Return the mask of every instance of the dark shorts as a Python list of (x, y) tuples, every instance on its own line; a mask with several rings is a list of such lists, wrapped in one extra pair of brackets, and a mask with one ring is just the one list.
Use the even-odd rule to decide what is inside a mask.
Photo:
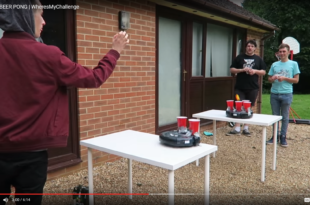
[(258, 95), (258, 91), (259, 91), (258, 89), (252, 90), (243, 90), (235, 89), (235, 95), (238, 94), (240, 98), (240, 100), (250, 100), (251, 102), (251, 106), (254, 106)]

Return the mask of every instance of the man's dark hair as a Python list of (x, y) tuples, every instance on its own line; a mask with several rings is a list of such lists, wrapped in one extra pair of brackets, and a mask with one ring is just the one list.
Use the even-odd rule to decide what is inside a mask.
[(245, 46), (248, 46), (246, 45), (251, 44), (255, 46), (256, 48), (257, 46), (256, 41), (254, 40), (249, 40), (247, 41)]

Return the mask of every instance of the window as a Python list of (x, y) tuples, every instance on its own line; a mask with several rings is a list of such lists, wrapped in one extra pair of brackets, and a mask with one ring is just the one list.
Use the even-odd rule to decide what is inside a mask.
[(0, 40), (2, 38), (3, 34), (3, 30), (1, 28), (0, 30)]
[(158, 29), (159, 37), (159, 50), (158, 54), (159, 58), (158, 69), (158, 81), (160, 82), (158, 86), (158, 107), (159, 111), (158, 116), (158, 125), (163, 126), (171, 124), (176, 121), (176, 116), (181, 115), (181, 84), (180, 84), (182, 76), (181, 73), (181, 61), (180, 57), (181, 51), (181, 22), (179, 21), (161, 17), (159, 17)]
[(195, 22), (193, 24), (193, 28), (192, 47), (192, 76), (202, 76), (202, 53), (203, 47), (202, 49), (203, 33), (203, 25)]
[(237, 33), (236, 52), (236, 56), (244, 52), (244, 42), (245, 36), (244, 32), (238, 31)]
[(217, 25), (211, 24), (207, 24), (207, 36), (206, 49), (207, 47), (206, 56), (206, 68), (205, 77), (221, 77), (230, 76), (230, 71), (229, 69), (231, 64), (233, 47), (233, 29)]

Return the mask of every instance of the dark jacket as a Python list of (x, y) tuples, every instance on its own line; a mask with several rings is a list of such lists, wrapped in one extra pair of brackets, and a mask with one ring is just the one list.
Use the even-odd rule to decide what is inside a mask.
[[(0, 9), (0, 28), (5, 31), (2, 39), (0, 39), (0, 71), (1, 75), (0, 86), (0, 152), (15, 152), (32, 151), (56, 147), (63, 147), (67, 145), (67, 140), (69, 133), (69, 117), (67, 87), (71, 86), (83, 88), (95, 88), (100, 86), (111, 74), (119, 57), (119, 53), (114, 50), (109, 51), (107, 55), (100, 60), (98, 66), (93, 69), (90, 69), (73, 62), (65, 56), (63, 52), (55, 46), (49, 46), (36, 41), (34, 35), (35, 28), (33, 14), (31, 9)], [(30, 5), (30, 0), (0, 0), (0, 4), (15, 4)]]
[(114, 50), (109, 51), (99, 62), (98, 66), (93, 69), (90, 69), (73, 62), (68, 58), (56, 46), (50, 46), (37, 42), (33, 36), (25, 32), (4, 32), (3, 38), (0, 41), (0, 71), (1, 75), (0, 86), (0, 152), (16, 152), (37, 150), (55, 147), (63, 147), (67, 145), (67, 138), (69, 134), (69, 126), (67, 86), (71, 86), (85, 88), (95, 88), (100, 86), (111, 74), (119, 57), (119, 53)]
[[(107, 55), (100, 60), (98, 66), (93, 69), (90, 69), (73, 62), (65, 56), (63, 52), (55, 46), (49, 46), (36, 41), (34, 35), (35, 27), (32, 9), (0, 9), (0, 28), (5, 31), (2, 39), (0, 39), (0, 71), (1, 75), (0, 86), (0, 152), (18, 152), (40, 150), (55, 147), (63, 147), (67, 145), (67, 140), (69, 133), (69, 117), (67, 87), (71, 86), (83, 88), (95, 88), (100, 86), (111, 74), (119, 57), (119, 53), (114, 50), (109, 51)], [(30, 8), (30, 0), (0, 0), (0, 4), (7, 4), (14, 5), (19, 4), (26, 5)]]

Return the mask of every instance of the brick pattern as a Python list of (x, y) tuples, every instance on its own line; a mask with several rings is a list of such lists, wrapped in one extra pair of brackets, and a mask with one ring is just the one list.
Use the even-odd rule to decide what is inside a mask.
[[(123, 52), (112, 75), (99, 89), (79, 89), (78, 93), (79, 97), (80, 139), (82, 140), (128, 129), (151, 133), (155, 133), (155, 44), (155, 30), (156, 26), (155, 19), (155, 4), (151, 3), (146, 0), (129, 0), (125, 1), (109, 0), (78, 0), (76, 4), (80, 7), (77, 11), (76, 19), (77, 21), (77, 52), (78, 63), (91, 68), (95, 67), (100, 59), (109, 51), (112, 45), (112, 38), (119, 31), (118, 26), (118, 12), (122, 10), (130, 12), (130, 29), (126, 30), (129, 35), (130, 43)], [(48, 174), (48, 179), (53, 179), (87, 167), (87, 148), (81, 145), (81, 157), (83, 162), (77, 165), (53, 172)], [(94, 166), (104, 162), (113, 161), (119, 159), (120, 157), (93, 150), (93, 162)]]

